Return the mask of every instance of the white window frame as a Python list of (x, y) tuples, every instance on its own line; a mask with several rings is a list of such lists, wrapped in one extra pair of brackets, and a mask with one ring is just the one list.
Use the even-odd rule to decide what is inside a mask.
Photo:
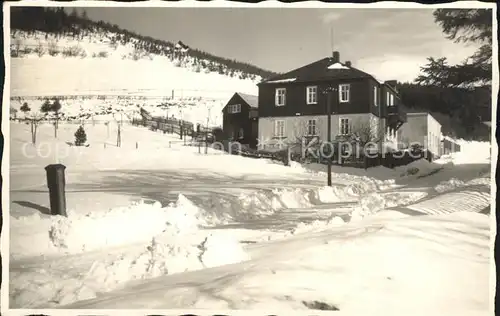
[[(285, 121), (283, 120), (275, 120), (274, 123), (274, 137), (280, 138), (284, 138), (285, 136)], [(279, 130), (278, 125), (279, 127), (279, 123), (281, 123), (281, 130)]]
[(308, 105), (317, 104), (318, 100), (318, 91), (317, 86), (310, 86), (306, 87), (306, 102)]
[[(350, 84), (339, 84), (339, 102), (342, 103), (346, 103), (350, 102)], [(343, 97), (343, 88), (347, 88), (346, 91), (347, 96), (345, 100)]]
[[(275, 93), (275, 106), (285, 106), (286, 102), (286, 88), (276, 88)], [(280, 100), (280, 94), (281, 96), (281, 101), (283, 102), (279, 102)], [(280, 93), (281, 92), (283, 93)]]
[[(349, 135), (349, 134), (351, 131), (350, 121), (349, 118), (344, 117), (340, 117), (342, 118), (339, 118), (339, 135)], [(347, 121), (347, 133), (343, 133), (345, 132), (343, 129), (344, 125), (342, 123), (344, 120)]]
[(376, 86), (374, 86), (373, 93), (374, 101), (374, 105), (377, 107), (379, 103), (378, 100), (378, 87)]
[(386, 102), (387, 106), (394, 106), (394, 94), (388, 91), (386, 93)]
[(231, 114), (240, 113), (241, 111), (241, 104), (230, 104), (228, 110), (229, 113)]
[[(317, 136), (317, 120), (315, 119), (309, 119), (307, 123), (307, 136)], [(312, 133), (311, 131), (312, 128)], [(311, 124), (312, 123), (314, 124)]]

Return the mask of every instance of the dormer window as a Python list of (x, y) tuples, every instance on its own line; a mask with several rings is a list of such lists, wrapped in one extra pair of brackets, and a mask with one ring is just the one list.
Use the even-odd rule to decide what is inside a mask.
[(284, 88), (277, 88), (275, 94), (275, 105), (278, 106), (284, 106), (286, 102), (286, 89)]

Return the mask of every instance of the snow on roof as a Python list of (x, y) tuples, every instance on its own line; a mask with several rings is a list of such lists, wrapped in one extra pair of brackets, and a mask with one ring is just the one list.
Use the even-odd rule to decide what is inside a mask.
[(268, 83), (277, 83), (292, 82), (296, 80), (296, 78), (289, 78), (287, 79), (283, 79), (271, 81), (268, 81)]
[(331, 64), (333, 65), (328, 66), (328, 69), (350, 69), (350, 68), (342, 64), (337, 62), (338, 63)]
[(258, 108), (258, 96), (241, 93), (238, 92), (238, 93), (243, 100), (252, 108)]
[(374, 76), (372, 77), (380, 84), (384, 84), (384, 81), (379, 79), (380, 78), (378, 78)]

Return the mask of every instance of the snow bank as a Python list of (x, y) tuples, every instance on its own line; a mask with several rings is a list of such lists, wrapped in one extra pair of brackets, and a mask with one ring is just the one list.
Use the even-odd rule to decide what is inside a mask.
[[(150, 240), (154, 236), (168, 230), (178, 233), (195, 230), (200, 226), (211, 225), (217, 222), (217, 220), (195, 205), (182, 195), (179, 195), (177, 202), (163, 208), (159, 202), (148, 204), (143, 201), (134, 203), (129, 206), (110, 209), (106, 211), (98, 211), (80, 214), (69, 211), (68, 217), (57, 216), (42, 220), (38, 214), (27, 217), (11, 218), (13, 225), (11, 232), (11, 250), (13, 255), (18, 257), (44, 255), (56, 253), (72, 254), (112, 247), (117, 247)], [(36, 225), (46, 227), (48, 231), (40, 230), (35, 241), (33, 241), (33, 235), (16, 233), (18, 228), (31, 227), (38, 222), (42, 222)]]
[(295, 228), (291, 230), (291, 234), (295, 235), (305, 233), (307, 232), (322, 231), (330, 227), (337, 227), (346, 223), (344, 221), (341, 217), (336, 216), (332, 216), (332, 217), (326, 220), (316, 220), (310, 223), (300, 222)]
[(358, 205), (351, 214), (351, 221), (356, 221), (375, 214), (388, 208), (391, 208), (399, 206), (405, 206), (425, 198), (428, 194), (425, 192), (414, 191), (416, 192), (389, 192), (385, 193), (381, 192), (375, 192), (361, 197)]
[(228, 197), (212, 196), (203, 201), (201, 201), (199, 205), (212, 214), (226, 223), (232, 221), (243, 221), (251, 219), (256, 219), (271, 215), (279, 211), (294, 208), (310, 207), (313, 205), (311, 199), (314, 195), (314, 190), (298, 188), (296, 189), (284, 188), (278, 189), (259, 190), (249, 193), (242, 193), (235, 198)]
[(415, 176), (422, 177), (430, 175), (438, 171), (443, 168), (443, 166), (435, 163), (430, 162), (425, 159), (419, 159), (407, 165), (394, 168), (394, 170), (400, 173), (400, 177), (411, 177)]
[[(14, 220), (16, 225), (41, 222), (46, 229), (44, 234), (37, 234), (35, 240), (31, 234), (12, 239), (17, 243), (10, 246), (18, 258), (46, 254), (63, 254), (67, 256), (51, 258), (54, 262), (47, 261), (50, 269), (37, 269), (12, 273), (23, 277), (11, 281), (11, 303), (16, 307), (45, 307), (71, 303), (78, 300), (93, 298), (99, 292), (106, 292), (116, 289), (133, 280), (144, 279), (240, 262), (251, 259), (234, 236), (222, 235), (199, 228), (210, 225), (217, 221), (180, 193), (177, 202), (163, 208), (159, 203), (147, 204), (142, 201), (128, 207), (111, 209), (106, 212), (93, 212), (83, 215), (71, 213), (68, 218), (58, 217), (43, 220), (34, 216)], [(67, 270), (68, 261), (74, 262), (73, 269), (66, 275), (60, 275), (58, 265)], [(41, 294), (38, 282), (27, 282), (26, 279), (42, 279), (45, 285)]]

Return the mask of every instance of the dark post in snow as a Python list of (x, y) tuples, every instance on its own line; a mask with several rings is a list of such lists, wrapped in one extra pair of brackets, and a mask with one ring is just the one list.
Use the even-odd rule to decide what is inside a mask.
[(327, 142), (329, 147), (332, 152), (328, 154), (330, 154), (330, 156), (327, 160), (327, 185), (330, 186), (332, 185), (332, 178), (331, 174), (332, 168), (332, 156), (334, 149), (331, 140), (331, 110), (332, 94), (334, 90), (333, 88), (329, 88), (327, 92), (327, 103), (326, 107), (327, 115)]
[(47, 183), (49, 191), (50, 205), (51, 214), (56, 215), (67, 216), (66, 209), (65, 186), (65, 166), (61, 164), (52, 164), (45, 167), (47, 178)]

